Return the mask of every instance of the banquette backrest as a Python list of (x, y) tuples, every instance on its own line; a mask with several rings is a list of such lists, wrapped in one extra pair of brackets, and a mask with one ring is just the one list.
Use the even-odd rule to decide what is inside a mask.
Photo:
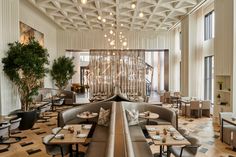
[(125, 109), (133, 110), (134, 109), (140, 111), (138, 112), (143, 112), (148, 111), (153, 112), (159, 114), (159, 119), (161, 119), (171, 122), (171, 124), (175, 127), (177, 126), (176, 115), (177, 114), (173, 111), (167, 108), (159, 106), (159, 105), (144, 103), (132, 103), (122, 102), (123, 105)]
[[(79, 106), (68, 109), (63, 111), (58, 114), (58, 126), (62, 127), (67, 124), (77, 124), (83, 121), (85, 120), (80, 118), (79, 117), (78, 119), (77, 114), (87, 111), (92, 112), (99, 113), (101, 107), (105, 109), (111, 109), (112, 107), (112, 103), (114, 102), (95, 102), (97, 103), (92, 103)], [(97, 122), (98, 116), (96, 117), (88, 120), (92, 121)]]

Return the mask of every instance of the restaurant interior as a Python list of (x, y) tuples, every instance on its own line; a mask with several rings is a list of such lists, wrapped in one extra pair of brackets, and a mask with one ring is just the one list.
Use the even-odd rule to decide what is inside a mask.
[(236, 53), (236, 2), (232, 0), (0, 0), (0, 157), (142, 157), (236, 157), (236, 104)]

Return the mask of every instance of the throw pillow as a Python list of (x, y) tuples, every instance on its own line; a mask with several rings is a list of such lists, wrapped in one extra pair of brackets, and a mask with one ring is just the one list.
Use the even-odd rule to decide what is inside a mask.
[(109, 125), (110, 113), (110, 109), (106, 110), (101, 107), (100, 110), (98, 120), (98, 125), (107, 126)]
[(131, 110), (126, 110), (126, 114), (129, 127), (130, 126), (139, 124), (139, 111), (138, 110), (134, 110), (130, 111)]

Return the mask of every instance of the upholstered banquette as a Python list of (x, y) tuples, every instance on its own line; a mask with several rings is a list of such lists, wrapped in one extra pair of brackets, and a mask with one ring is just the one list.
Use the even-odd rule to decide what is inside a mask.
[[(129, 126), (127, 121), (126, 110), (139, 110), (140, 112), (147, 111), (155, 112), (160, 115), (159, 120), (152, 121), (152, 123), (159, 124), (171, 124), (176, 127), (176, 117), (175, 112), (165, 108), (152, 104), (141, 103), (123, 102), (98, 102), (79, 106), (60, 112), (58, 116), (58, 125), (62, 127), (67, 124), (74, 124), (83, 123), (84, 120), (77, 117), (76, 114), (86, 111), (95, 112), (99, 113), (101, 107), (105, 109), (110, 109), (111, 112), (110, 117), (110, 122), (108, 127), (96, 125), (89, 147), (86, 153), (86, 157), (123, 157), (153, 157), (152, 153), (144, 135), (141, 126), (145, 124), (142, 120), (140, 124)], [(99, 120), (97, 116), (96, 118), (90, 119), (90, 122), (95, 123)]]

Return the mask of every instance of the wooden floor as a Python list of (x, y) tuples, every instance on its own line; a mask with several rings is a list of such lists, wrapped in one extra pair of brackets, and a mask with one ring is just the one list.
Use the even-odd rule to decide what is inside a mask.
[[(201, 142), (202, 146), (198, 150), (197, 157), (236, 157), (236, 152), (232, 151), (231, 147), (225, 144), (221, 143), (219, 135), (220, 135), (219, 131), (219, 127), (212, 124), (212, 118), (197, 118), (199, 119), (191, 118), (186, 118), (179, 116), (179, 127), (183, 127), (189, 130), (191, 135), (198, 137)], [(11, 145), (8, 151), (0, 153), (0, 157), (46, 157), (48, 156), (42, 143), (42, 137), (46, 135), (51, 133), (51, 129), (57, 126), (56, 122), (57, 122), (57, 112), (52, 112), (47, 114), (51, 117), (49, 122), (43, 123), (35, 123), (34, 129), (30, 130), (22, 131), (21, 133), (14, 135), (26, 137), (19, 142)], [(159, 147), (154, 145), (150, 142), (151, 151), (152, 149), (153, 155), (159, 151)], [(29, 155), (26, 151), (32, 149), (38, 149), (41, 151)], [(28, 142), (33, 142), (25, 147), (20, 145)], [(82, 150), (86, 151), (86, 147), (83, 147)], [(147, 139), (149, 143), (151, 139)]]

